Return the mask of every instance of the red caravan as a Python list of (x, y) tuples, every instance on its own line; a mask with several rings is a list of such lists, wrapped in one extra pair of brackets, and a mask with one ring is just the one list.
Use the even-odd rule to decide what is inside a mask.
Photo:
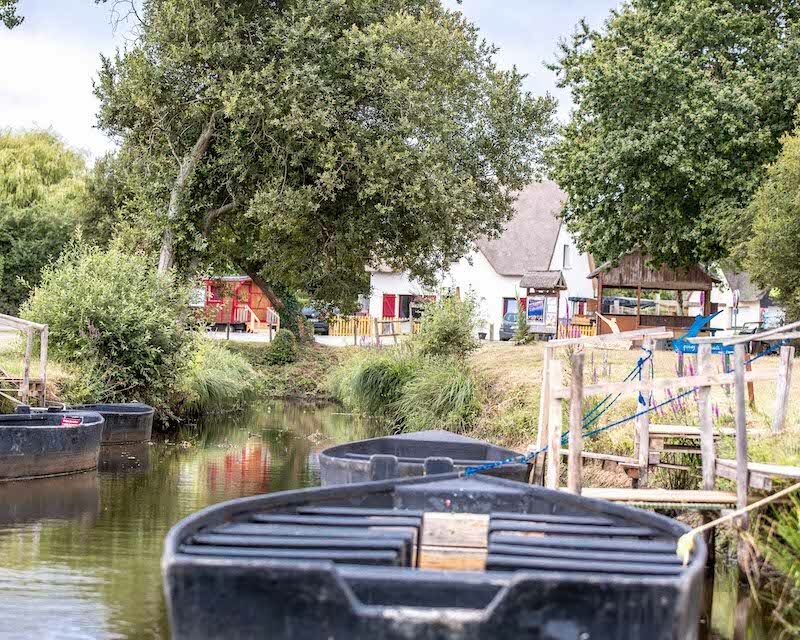
[(199, 308), (205, 308), (209, 322), (219, 329), (230, 324), (231, 329), (254, 332), (278, 326), (278, 317), (266, 295), (248, 276), (206, 277), (198, 289), (195, 306)]

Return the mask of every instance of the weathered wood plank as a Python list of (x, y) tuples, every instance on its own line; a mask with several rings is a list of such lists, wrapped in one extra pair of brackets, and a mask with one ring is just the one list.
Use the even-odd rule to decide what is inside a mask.
[(24, 405), (29, 402), (30, 386), (30, 371), (33, 343), (33, 329), (29, 326), (26, 330), (26, 346), (23, 363), (23, 372), (22, 381), (20, 387), (20, 399)]
[(615, 502), (676, 503), (695, 504), (736, 504), (737, 498), (736, 494), (722, 491), (703, 491), (681, 490), (651, 489), (605, 488), (587, 488), (583, 490), (583, 497), (602, 499)]
[(568, 467), (568, 490), (575, 494), (580, 495), (582, 486), (582, 462), (581, 458), (583, 439), (582, 441), (583, 419), (583, 396), (584, 352), (578, 352), (571, 355), (571, 387), (572, 391), (570, 402), (569, 428)]
[(780, 350), (780, 364), (778, 375), (776, 390), (776, 401), (772, 429), (772, 433), (779, 433), (783, 431), (788, 411), (791, 385), (793, 364), (795, 353), (795, 348), (791, 346), (783, 346)]
[(488, 540), (489, 514), (452, 513), (426, 512), (423, 516), (421, 536), (421, 544), (439, 547), (468, 547), (485, 548)]
[(40, 377), (39, 381), (40, 385), (39, 392), (39, 403), (41, 407), (46, 407), (46, 401), (47, 368), (48, 354), (49, 329), (47, 325), (44, 325), (40, 332)]
[[(800, 479), (800, 467), (796, 466), (777, 465), (764, 463), (752, 462), (748, 462), (748, 469), (753, 471), (780, 478), (795, 479)], [(729, 459), (717, 459), (717, 465), (732, 468), (736, 468), (736, 461)]]
[[(704, 386), (718, 386), (734, 384), (734, 373), (721, 374), (701, 375), (671, 378), (660, 378), (649, 381), (636, 381), (603, 383), (584, 386), (584, 396), (615, 394), (629, 396), (644, 392), (655, 391), (667, 389), (685, 389)], [(777, 374), (777, 370), (761, 370), (745, 373), (744, 381), (765, 381), (774, 380)], [(565, 399), (569, 397), (569, 387), (561, 387), (551, 390), (551, 396), (560, 399)]]
[[(745, 347), (744, 343), (737, 343), (734, 352), (735, 402), (736, 406), (735, 423), (736, 432), (737, 508), (743, 508), (747, 506), (748, 479), (748, 456), (747, 447), (745, 385)], [(743, 527), (747, 526), (747, 520), (743, 518), (741, 522)]]
[(548, 429), (548, 451), (545, 483), (546, 487), (553, 489), (558, 488), (560, 477), (560, 457), (557, 453), (561, 447), (562, 409), (561, 399), (554, 397), (552, 392), (555, 387), (562, 385), (562, 365), (558, 359), (553, 359), (550, 364), (550, 390)]
[[(550, 380), (550, 364), (553, 352), (549, 349), (545, 349), (542, 371), (542, 381), (540, 391), (539, 418), (535, 450), (540, 450), (547, 444), (548, 439), (549, 402)], [(544, 463), (546, 456), (542, 455), (538, 455), (534, 460), (531, 471), (531, 484), (544, 485)]]
[(486, 566), (487, 549), (467, 548), (423, 545), (419, 551), (418, 568), (432, 570), (475, 571), (484, 571)]
[[(638, 442), (638, 447), (637, 456), (639, 464), (639, 475), (638, 480), (640, 488), (646, 487), (648, 482), (649, 460), (649, 452), (650, 438), (649, 434), (650, 426), (650, 413), (645, 413), (637, 418), (636, 425), (636, 434)], [(652, 381), (651, 367), (643, 364), (641, 374), (641, 379), (644, 383)], [(655, 346), (652, 338), (646, 337), (642, 347), (651, 353), (651, 357), (654, 357)], [(637, 406), (639, 414), (649, 408), (650, 401), (647, 398), (644, 404), (640, 403)], [(644, 394), (640, 394), (639, 400), (644, 399)]]
[(546, 350), (549, 350), (564, 346), (575, 345), (590, 346), (595, 345), (622, 340), (641, 339), (648, 336), (654, 339), (664, 339), (673, 337), (673, 332), (668, 330), (664, 327), (653, 327), (602, 335), (552, 340), (545, 343)]
[[(714, 467), (716, 458), (714, 440), (713, 410), (711, 400), (711, 387), (700, 387), (698, 394), (700, 425), (699, 429), (701, 456), (703, 490), (713, 490), (715, 486), (715, 476)], [(700, 375), (710, 375), (714, 369), (711, 360), (711, 345), (703, 344), (698, 347), (698, 371)]]

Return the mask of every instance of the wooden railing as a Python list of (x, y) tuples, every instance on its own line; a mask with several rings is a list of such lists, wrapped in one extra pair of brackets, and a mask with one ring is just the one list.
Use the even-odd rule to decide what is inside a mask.
[[(0, 377), (18, 389), (19, 402), (26, 405), (30, 400), (32, 387), (31, 374), (31, 361), (33, 354), (33, 347), (34, 335), (37, 331), (40, 335), (38, 398), (40, 406), (46, 406), (46, 392), (48, 349), (48, 326), (7, 315), (0, 313), (0, 327), (7, 327), (24, 333), (26, 337), (26, 346), (23, 359), (22, 377), (18, 379), (3, 373)], [(13, 397), (6, 395), (3, 391), (2, 395), (13, 401)]]
[(262, 322), (253, 309), (245, 303), (241, 308), (246, 313), (246, 325), (248, 330), (252, 333), (268, 330), (271, 332), (280, 330), (280, 316), (272, 307), (266, 309), (266, 321)]
[(329, 323), (329, 335), (334, 336), (369, 336), (372, 332), (372, 322), (373, 318), (369, 316), (335, 316)]
[(596, 324), (587, 325), (581, 324), (572, 324), (566, 325), (559, 323), (558, 328), (557, 339), (568, 338), (593, 337), (597, 335), (597, 328)]

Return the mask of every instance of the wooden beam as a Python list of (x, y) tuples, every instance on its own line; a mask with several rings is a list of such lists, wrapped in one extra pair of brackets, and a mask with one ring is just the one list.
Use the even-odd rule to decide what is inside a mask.
[(779, 433), (783, 431), (788, 410), (792, 376), (792, 371), (795, 354), (795, 348), (791, 346), (783, 346), (780, 350), (780, 365), (778, 373), (776, 392), (776, 401), (772, 429), (772, 433)]
[(671, 490), (663, 489), (641, 489), (586, 487), (583, 492), (584, 497), (601, 499), (616, 502), (652, 503), (656, 504), (661, 503), (673, 504), (677, 503), (688, 504), (736, 504), (736, 495), (728, 492), (718, 491)]
[(20, 398), (23, 404), (27, 404), (29, 401), (30, 389), (30, 370), (33, 342), (33, 328), (28, 327), (26, 331), (26, 347), (23, 362), (23, 374), (20, 389)]
[[(550, 363), (554, 353), (549, 349), (544, 349), (542, 372), (542, 380), (540, 390), (539, 417), (535, 448), (534, 450), (540, 450), (548, 443), (549, 400), (550, 380)], [(532, 467), (530, 480), (531, 484), (544, 485), (544, 455), (539, 455), (534, 458), (534, 463)]]
[(548, 449), (545, 487), (552, 489), (557, 489), (560, 481), (560, 458), (558, 454), (561, 444), (562, 412), (561, 400), (553, 396), (552, 391), (556, 385), (561, 385), (562, 373), (562, 365), (559, 359), (553, 359), (550, 364), (550, 391), (548, 429)]
[(721, 340), (724, 345), (732, 345), (745, 344), (754, 340), (762, 340), (768, 338), (779, 337), (791, 330), (800, 328), (800, 320), (787, 325), (755, 334), (749, 335), (743, 335), (728, 337)]
[(0, 325), (6, 325), (24, 331), (30, 328), (34, 330), (40, 331), (46, 327), (46, 325), (41, 324), (4, 314), (0, 314)]
[[(698, 396), (700, 428), (701, 454), (703, 485), (703, 490), (713, 490), (715, 486), (715, 455), (713, 413), (711, 398), (711, 387), (705, 386), (699, 389)], [(710, 375), (713, 370), (713, 366), (711, 362), (711, 345), (703, 344), (698, 347), (698, 374), (703, 375)]]
[[(745, 343), (740, 343), (735, 346), (734, 357), (734, 380), (736, 408), (735, 421), (736, 435), (737, 507), (741, 509), (747, 506), (748, 476), (748, 458), (746, 425), (745, 378)], [(743, 527), (746, 527), (746, 515), (741, 521)]]
[(571, 358), (571, 391), (569, 422), (568, 468), (568, 490), (577, 495), (581, 495), (582, 483), (582, 461), (581, 456), (582, 450), (583, 410), (583, 381), (585, 352), (575, 352)]
[(40, 384), (39, 395), (39, 403), (41, 407), (46, 407), (46, 395), (47, 373), (48, 351), (49, 330), (47, 325), (44, 326), (40, 333), (40, 375), (39, 380)]
[(668, 330), (664, 327), (654, 327), (652, 328), (645, 328), (617, 333), (606, 334), (576, 338), (567, 338), (548, 341), (545, 345), (545, 349), (553, 349), (564, 346), (575, 345), (589, 346), (622, 340), (641, 339), (649, 336), (654, 339), (659, 339), (670, 338), (674, 336), (673, 332)]
[[(584, 386), (584, 396), (615, 394), (620, 394), (628, 396), (643, 392), (677, 388), (685, 389), (704, 386), (718, 386), (734, 384), (734, 373), (726, 374), (700, 375), (672, 378), (659, 378), (649, 381), (610, 382)], [(743, 377), (747, 381), (766, 381), (775, 380), (778, 370), (759, 370), (761, 371), (745, 372)], [(565, 399), (569, 397), (570, 392), (568, 387), (552, 388), (550, 396), (559, 399)]]
[[(649, 447), (650, 437), (649, 433), (650, 423), (650, 413), (645, 413), (637, 418), (636, 425), (636, 437), (638, 441), (637, 457), (639, 465), (639, 486), (643, 488), (647, 486), (648, 481), (649, 463)], [(648, 382), (652, 379), (651, 372), (651, 367), (642, 365), (641, 377), (643, 382)], [(647, 337), (643, 345), (644, 349), (650, 351), (652, 357), (654, 357), (655, 346), (652, 338)], [(638, 412), (645, 411), (650, 405), (649, 398), (644, 405), (638, 404)]]

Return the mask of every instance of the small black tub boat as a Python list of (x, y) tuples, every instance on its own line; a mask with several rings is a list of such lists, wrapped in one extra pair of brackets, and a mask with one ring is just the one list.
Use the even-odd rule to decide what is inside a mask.
[(74, 473), (97, 468), (104, 419), (99, 413), (67, 410), (58, 412), (35, 412), (0, 415), (0, 480), (29, 478)]
[[(440, 459), (444, 467), (459, 471), (491, 462), (508, 459), (521, 454), (483, 441), (440, 430), (425, 431), (363, 440), (330, 447), (322, 451), (319, 460), (322, 486), (424, 475), (426, 460)], [(526, 482), (528, 477), (528, 465), (523, 463), (509, 463), (484, 472), (490, 475)]]
[(105, 424), (102, 437), (102, 444), (124, 444), (150, 441), (155, 410), (151, 406), (141, 403), (113, 403), (111, 404), (96, 404), (74, 405), (68, 406), (72, 410), (99, 412), (105, 420)]
[(182, 640), (237, 638), (368, 640), (497, 640), (501, 638), (536, 638), (542, 640), (691, 640), (697, 637), (706, 549), (700, 540), (687, 567), (676, 556), (677, 539), (688, 530), (680, 523), (655, 514), (494, 477), (453, 473), (277, 493), (235, 500), (210, 507), (178, 523), (167, 535), (162, 565), (173, 639)]

